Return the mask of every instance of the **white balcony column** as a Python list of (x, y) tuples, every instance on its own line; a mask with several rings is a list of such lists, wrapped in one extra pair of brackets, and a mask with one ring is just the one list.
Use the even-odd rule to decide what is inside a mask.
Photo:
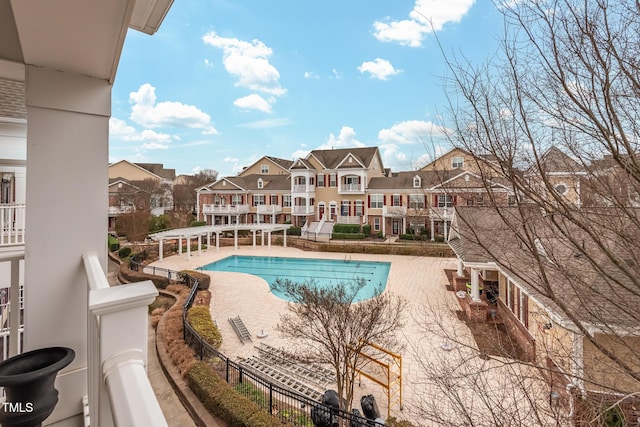
[(480, 302), (480, 298), (479, 275), (479, 270), (477, 269), (472, 268), (470, 273), (471, 275), (471, 298), (473, 302)]
[(444, 241), (446, 242), (448, 239), (448, 223), (445, 219), (443, 222), (444, 228)]
[(238, 250), (238, 230), (236, 226), (236, 229), (234, 231), (234, 249), (237, 250)]
[[(107, 259), (106, 228), (108, 221), (108, 135), (111, 98), (111, 86), (108, 81), (27, 64), (25, 68), (27, 123), (27, 164), (26, 223), (29, 231), (26, 235), (25, 272), (24, 351), (51, 346), (64, 346), (72, 348), (76, 354), (73, 362), (58, 375), (55, 385), (59, 391), (59, 402), (54, 412), (48, 419), (49, 423), (81, 415), (80, 401), (87, 392), (87, 292), (86, 281), (80, 262), (83, 252), (95, 251), (104, 269)], [(73, 224), (71, 230), (61, 224)], [(65, 191), (52, 191), (52, 186)]]
[(381, 221), (382, 223), (382, 236), (385, 237), (386, 237), (386, 226), (387, 218), (384, 216), (383, 216)]
[(256, 234), (257, 230), (253, 229), (255, 230), (252, 230), (252, 243), (253, 249), (256, 249)]
[(431, 236), (430, 239), (431, 241), (435, 241), (435, 222), (433, 218), (431, 218), (430, 223)]
[(271, 231), (268, 231), (268, 250), (271, 250)]
[(276, 214), (274, 213), (272, 213), (271, 218), (271, 223), (274, 224), (276, 223)]
[(283, 247), (287, 248), (287, 231), (285, 228), (283, 231)]
[(20, 333), (19, 331), (21, 322), (20, 303), (20, 258), (15, 258), (10, 261), (11, 274), (10, 272), (10, 297), (9, 328), (10, 332), (9, 339), (9, 351), (8, 356), (11, 357), (20, 353)]
[(464, 275), (464, 268), (463, 261), (461, 258), (457, 258), (457, 276), (459, 277), (463, 277)]
[(402, 229), (400, 234), (405, 234), (407, 229), (406, 223), (407, 221), (406, 216), (403, 216), (402, 221)]
[(159, 261), (163, 261), (163, 238), (160, 238), (159, 241)]

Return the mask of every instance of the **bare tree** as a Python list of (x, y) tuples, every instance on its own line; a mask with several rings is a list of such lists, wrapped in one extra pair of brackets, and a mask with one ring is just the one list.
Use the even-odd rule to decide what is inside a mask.
[[(448, 80), (454, 132), (450, 135), (453, 144), (477, 155), (488, 190), (492, 177), (504, 178), (516, 196), (518, 204), (510, 209), (493, 202), (492, 207), (463, 212), (458, 208), (459, 235), (476, 251), (512, 275), (532, 301), (561, 318), (546, 320), (547, 312), (528, 313), (538, 326), (533, 339), (538, 360), (523, 363), (541, 370), (547, 381), (571, 408), (556, 417), (546, 400), (522, 387), (524, 375), (495, 368), (499, 381), (512, 377), (511, 388), (522, 391), (523, 400), (510, 407), (509, 414), (528, 413), (526, 420), (505, 415), (502, 395), (469, 371), (464, 380), (454, 381), (431, 370), (431, 384), (447, 388), (446, 401), (462, 414), (466, 425), (484, 425), (476, 400), (462, 398), (465, 388), (477, 387), (483, 396), (493, 396), (483, 408), (494, 418), (493, 425), (519, 425), (551, 419), (583, 425), (610, 425), (617, 420), (631, 424), (639, 416), (636, 390), (640, 384), (640, 342), (637, 327), (640, 322), (640, 220), (637, 209), (640, 186), (640, 120), (640, 3), (627, 1), (611, 2), (604, 0), (542, 0), (497, 4), (506, 19), (502, 49), (491, 63), (476, 65), (449, 58), (450, 76)], [(492, 358), (502, 369), (522, 366), (501, 356)], [(575, 346), (567, 353), (560, 343), (564, 333)], [(436, 418), (438, 408), (426, 406), (424, 411)], [(503, 304), (505, 313), (512, 309)]]
[(196, 202), (196, 189), (205, 185), (215, 182), (218, 176), (218, 171), (211, 169), (204, 169), (191, 176), (185, 176), (182, 183), (174, 185), (173, 191), (174, 203), (174, 209), (183, 212), (192, 212), (195, 210)]
[(361, 354), (362, 349), (370, 342), (392, 350), (397, 344), (397, 332), (404, 325), (403, 314), (406, 304), (403, 299), (379, 288), (374, 291), (376, 295), (356, 303), (360, 291), (365, 287), (365, 280), (356, 280), (349, 283), (341, 283), (329, 288), (318, 287), (314, 282), (297, 283), (286, 280), (277, 280), (276, 289), (286, 294), (292, 300), (288, 305), (288, 313), (281, 315), (278, 330), (297, 341), (296, 355), (306, 361), (332, 365), (336, 375), (337, 390), (342, 409), (347, 410), (351, 408), (354, 395), (354, 387), (357, 370), (363, 368), (368, 361)]

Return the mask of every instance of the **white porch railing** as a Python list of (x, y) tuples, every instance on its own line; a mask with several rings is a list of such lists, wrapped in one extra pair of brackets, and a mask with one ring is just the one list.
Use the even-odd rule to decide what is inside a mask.
[(293, 206), (292, 213), (296, 215), (310, 215), (314, 213), (314, 207), (312, 206)]
[(383, 206), (383, 216), (388, 217), (403, 217), (407, 215), (407, 208), (403, 206)]
[(307, 184), (294, 185), (292, 187), (292, 192), (295, 193), (306, 193), (315, 192), (315, 188), (313, 185)]
[(0, 204), (0, 245), (7, 245), (24, 244), (25, 224), (25, 204)]
[(109, 206), (108, 209), (108, 215), (113, 216), (114, 216), (126, 213), (130, 213), (134, 211), (134, 207), (132, 206), (119, 206), (121, 207), (113, 206)]
[(249, 213), (249, 205), (244, 204), (240, 205), (225, 205), (207, 204), (203, 204), (203, 213), (206, 214), (233, 214), (231, 215)]
[(277, 214), (282, 212), (282, 206), (278, 205), (258, 205), (257, 208), (257, 213), (262, 214)]
[(338, 216), (336, 222), (342, 224), (360, 224), (361, 222), (361, 217), (359, 216)]
[(357, 193), (360, 192), (364, 192), (364, 185), (356, 183), (343, 183), (338, 190), (340, 192), (338, 193), (353, 192)]
[(112, 426), (168, 426), (157, 400), (146, 373), (148, 337), (148, 320), (147, 307), (159, 293), (151, 281), (147, 281), (118, 286), (110, 287), (97, 255), (93, 253), (88, 253), (82, 256), (88, 284), (88, 394), (90, 421), (91, 427)]
[(452, 207), (431, 207), (429, 211), (429, 214), (432, 218), (444, 220), (452, 220), (454, 212), (454, 208)]

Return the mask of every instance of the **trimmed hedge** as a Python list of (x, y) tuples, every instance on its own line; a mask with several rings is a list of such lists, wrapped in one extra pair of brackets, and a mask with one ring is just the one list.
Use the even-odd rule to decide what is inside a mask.
[(401, 240), (408, 240), (421, 241), (425, 241), (430, 240), (430, 237), (426, 235), (405, 234), (402, 234), (397, 237)]
[(132, 251), (130, 247), (122, 247), (124, 248), (120, 248), (118, 252), (118, 256), (122, 259), (126, 258), (127, 257), (131, 254)]
[(362, 226), (362, 233), (366, 236), (370, 236), (371, 234), (371, 226), (370, 224), (366, 224)]
[(211, 318), (211, 314), (208, 306), (192, 306), (187, 313), (187, 319), (189, 323), (202, 338), (216, 349), (218, 349), (222, 342), (222, 337), (220, 332), (217, 327), (213, 322)]
[(118, 239), (114, 236), (110, 235), (108, 235), (108, 246), (110, 251), (113, 252), (118, 251), (120, 247), (120, 243)]
[(178, 273), (179, 275), (179, 280), (191, 288), (192, 284), (187, 277), (190, 276), (198, 280), (198, 290), (207, 290), (210, 286), (211, 277), (207, 274), (192, 270), (183, 270)]
[(287, 235), (294, 236), (300, 236), (301, 234), (301, 227), (295, 227), (293, 226), (288, 229), (287, 230)]
[(190, 388), (203, 404), (210, 412), (226, 421), (230, 427), (274, 427), (283, 425), (280, 420), (261, 410), (259, 406), (247, 398), (234, 391), (233, 387), (220, 378), (212, 368), (204, 362), (197, 362), (186, 372), (185, 379)]
[(206, 221), (201, 221), (193, 220), (195, 221), (190, 221), (192, 222), (188, 225), (191, 227), (194, 227), (203, 226), (207, 225)]
[(333, 232), (338, 234), (345, 233), (360, 233), (361, 231), (361, 226), (358, 224), (335, 224), (333, 227)]
[(335, 240), (357, 240), (364, 239), (365, 235), (362, 233), (339, 233), (333, 232), (331, 238)]

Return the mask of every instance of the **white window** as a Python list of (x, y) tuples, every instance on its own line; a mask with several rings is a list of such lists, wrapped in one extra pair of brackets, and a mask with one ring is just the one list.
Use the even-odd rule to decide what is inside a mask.
[(413, 187), (416, 188), (420, 188), (421, 184), (421, 180), (419, 176), (416, 175), (413, 179)]
[(384, 200), (384, 196), (381, 194), (373, 194), (371, 195), (370, 196), (370, 208), (378, 209), (382, 209), (383, 208)]
[(438, 195), (438, 207), (442, 208), (445, 207), (453, 207), (453, 201), (451, 196), (449, 195)]
[(268, 174), (269, 172), (269, 164), (262, 164), (261, 167), (261, 173), (264, 174)]
[(257, 187), (258, 189), (262, 189), (264, 184), (262, 179), (260, 179), (262, 178), (258, 179), (257, 183)]
[(233, 194), (231, 198), (231, 202), (232, 206), (234, 206), (242, 204), (242, 195)]
[(265, 195), (254, 195), (253, 198), (254, 203), (253, 204), (254, 206), (263, 205), (265, 204)]
[(462, 157), (453, 157), (451, 160), (452, 169), (453, 168), (462, 168), (464, 165), (464, 158)]
[(284, 195), (283, 198), (283, 207), (291, 207), (291, 195)]
[(273, 205), (277, 205), (278, 203), (278, 195), (271, 195), (270, 198), (270, 204)]
[(380, 231), (380, 226), (381, 224), (380, 217), (375, 217), (373, 227), (374, 231)]
[(330, 177), (330, 187), (337, 187), (337, 178), (335, 174), (331, 174)]
[(363, 201), (359, 200), (358, 200), (356, 201), (355, 202), (355, 209), (354, 216), (363, 216), (364, 209), (363, 208)]
[(424, 207), (424, 195), (420, 194), (413, 194), (411, 195), (410, 196), (410, 205), (409, 207), (413, 209), (423, 209)]
[(565, 195), (566, 194), (568, 190), (566, 185), (561, 183), (555, 186), (555, 190), (558, 194), (563, 195)]
[(392, 196), (392, 206), (401, 206), (401, 195), (397, 195), (397, 194)]
[(320, 174), (318, 174), (317, 177), (317, 182), (316, 186), (319, 187), (324, 187), (324, 175)]
[(514, 205), (516, 202), (516, 197), (513, 195), (509, 195), (508, 198), (508, 204), (510, 205)]

